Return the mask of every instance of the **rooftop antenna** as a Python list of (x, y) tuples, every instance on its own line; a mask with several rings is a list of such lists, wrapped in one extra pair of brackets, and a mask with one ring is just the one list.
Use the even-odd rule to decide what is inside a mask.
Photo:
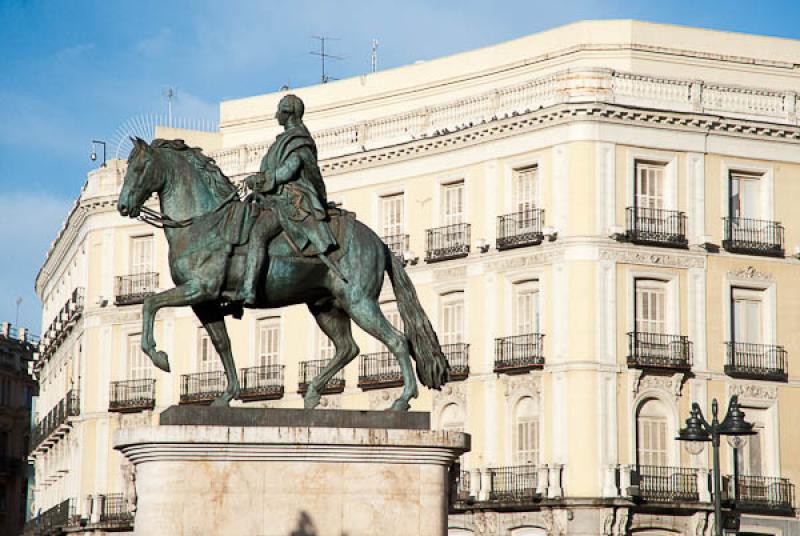
[(380, 42), (376, 39), (372, 39), (371, 63), (371, 72), (374, 73), (377, 71), (377, 65), (378, 61), (377, 50)]
[(16, 302), (16, 306), (15, 321), (14, 325), (18, 327), (19, 323), (19, 307), (23, 300), (22, 297), (17, 297)]
[(326, 74), (325, 65), (325, 58), (340, 59), (344, 59), (341, 57), (325, 53), (325, 42), (331, 40), (338, 40), (338, 38), (325, 36), (313, 36), (311, 37), (320, 41), (320, 52), (311, 51), (310, 54), (320, 56), (321, 60), (321, 83), (327, 83), (331, 78)]
[(171, 128), (173, 125), (172, 109), (172, 105), (173, 99), (177, 97), (177, 91), (171, 87), (168, 87), (163, 94), (167, 98), (168, 102), (168, 126)]

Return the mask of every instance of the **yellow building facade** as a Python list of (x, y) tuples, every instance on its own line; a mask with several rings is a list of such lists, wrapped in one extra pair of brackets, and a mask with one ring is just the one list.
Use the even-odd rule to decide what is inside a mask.
[[(799, 478), (800, 402), (800, 265), (800, 218), (792, 205), (800, 196), (800, 128), (797, 117), (800, 42), (630, 21), (578, 22), (480, 50), (294, 91), (306, 104), (305, 120), (317, 141), (330, 199), (355, 212), (401, 256), (452, 364), (452, 381), (440, 392), (423, 391), (411, 408), (431, 412), (434, 427), (472, 433), (472, 448), (454, 475), (450, 534), (457, 535), (712, 534), (710, 448), (692, 456), (674, 438), (696, 401), (709, 419), (714, 397), (724, 409), (734, 393), (759, 433), (734, 452), (724, 441), (721, 450), (726, 499), (738, 491), (742, 534), (800, 535), (793, 489)], [(171, 286), (163, 233), (115, 212), (126, 162), (113, 161), (92, 173), (51, 248), (35, 284), (44, 305), (37, 426), (31, 441), (36, 470), (34, 511), (68, 527), (97, 532), (134, 524), (135, 481), (110, 442), (115, 429), (157, 421), (158, 412), (175, 403), (206, 403), (219, 392), (224, 380), (217, 357), (189, 308), (160, 311), (156, 324), (157, 343), (171, 356), (172, 375), (157, 371), (139, 351), (142, 298)], [(303, 306), (251, 312), (227, 322), (245, 390), (237, 406), (300, 407), (303, 378), (333, 351)], [(282, 92), (221, 103), (218, 134), (161, 129), (160, 137), (180, 137), (205, 149), (233, 181), (252, 173), (280, 128), (272, 116)], [(362, 356), (329, 384), (323, 408), (384, 409), (396, 398), (398, 371), (379, 344), (355, 329)], [(389, 284), (380, 298), (388, 319), (400, 323)]]

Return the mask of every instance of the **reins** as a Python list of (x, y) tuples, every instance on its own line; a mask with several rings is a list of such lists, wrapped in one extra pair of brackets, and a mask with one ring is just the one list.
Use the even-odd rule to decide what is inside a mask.
[[(160, 229), (167, 228), (185, 228), (193, 224), (195, 217), (192, 217), (181, 220), (174, 220), (168, 216), (143, 205), (138, 219), (147, 224)], [(228, 204), (235, 199), (239, 200), (239, 190), (237, 189), (226, 198), (213, 210), (206, 214), (212, 214), (218, 212)]]

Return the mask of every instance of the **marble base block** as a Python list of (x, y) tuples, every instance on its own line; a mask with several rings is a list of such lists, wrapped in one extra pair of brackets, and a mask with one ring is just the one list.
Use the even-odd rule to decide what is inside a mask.
[(114, 446), (135, 465), (136, 509), (134, 527), (135, 536), (401, 536), (445, 536), (447, 524), (448, 469), (453, 461), (470, 447), (468, 434), (412, 429), (299, 426), (232, 426), (191, 424), (120, 429), (114, 436)]

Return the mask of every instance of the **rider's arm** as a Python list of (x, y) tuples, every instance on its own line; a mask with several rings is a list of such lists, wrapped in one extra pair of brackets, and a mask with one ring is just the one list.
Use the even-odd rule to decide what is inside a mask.
[(275, 172), (275, 182), (278, 184), (284, 184), (296, 179), (297, 172), (300, 168), (302, 164), (302, 160), (296, 152), (292, 152), (286, 159), (283, 165), (278, 168)]

